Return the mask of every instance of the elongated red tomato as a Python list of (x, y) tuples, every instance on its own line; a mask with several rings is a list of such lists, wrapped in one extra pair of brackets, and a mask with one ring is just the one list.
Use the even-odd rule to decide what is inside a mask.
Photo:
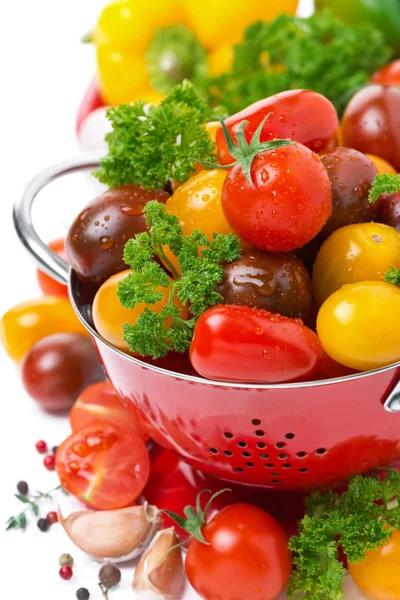
[(228, 223), (239, 237), (259, 249), (274, 252), (286, 252), (299, 248), (313, 239), (320, 231), (332, 213), (332, 198), (331, 183), (327, 172), (319, 156), (301, 144), (296, 143), (258, 154), (251, 164), (251, 173), (252, 185), (246, 178), (241, 166), (237, 165), (231, 169), (224, 183), (222, 191), (222, 207)]
[[(43, 294), (64, 297), (68, 299), (68, 289), (66, 285), (58, 282), (43, 272), (39, 269), (37, 269), (37, 277), (38, 283), (43, 293)], [(65, 251), (65, 241), (63, 237), (52, 241), (48, 244), (49, 248), (59, 256), (65, 260), (68, 260)]]
[(283, 590), (290, 576), (292, 563), (291, 553), (287, 546), (287, 537), (277, 522), (263, 510), (247, 504), (234, 504), (223, 509), (201, 529), (207, 545), (196, 539), (192, 541), (188, 550), (185, 567), (190, 582), (201, 598), (209, 600), (275, 600)]
[(57, 450), (56, 461), (57, 472), (62, 485), (67, 491), (92, 508), (103, 510), (110, 510), (126, 507), (133, 503), (141, 493), (148, 480), (150, 469), (149, 455), (143, 441), (136, 435), (113, 425), (107, 425), (103, 423), (95, 425), (74, 433), (65, 440)]
[(224, 381), (237, 381), (251, 383), (280, 383), (307, 380), (315, 373), (323, 354), (322, 346), (316, 334), (299, 320), (295, 320), (262, 310), (234, 305), (219, 305), (206, 311), (197, 321), (190, 349), (190, 359), (196, 371), (206, 378)]
[[(276, 138), (281, 139), (291, 139), (301, 143), (316, 152), (323, 151), (332, 145), (336, 137), (339, 124), (337, 113), (332, 103), (326, 98), (320, 94), (309, 90), (290, 90), (275, 95), (255, 103), (243, 110), (228, 118), (225, 122), (232, 135), (236, 134), (240, 123), (244, 120), (249, 121), (244, 131), (246, 140), (250, 141), (261, 122), (270, 112), (271, 114), (264, 126), (261, 135), (261, 142), (270, 141)], [(229, 164), (234, 161), (228, 150), (221, 126), (216, 134), (218, 160), (220, 164)]]

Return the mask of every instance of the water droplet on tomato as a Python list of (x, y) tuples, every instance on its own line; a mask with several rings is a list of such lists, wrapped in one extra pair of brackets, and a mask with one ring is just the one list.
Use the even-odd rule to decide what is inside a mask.
[(259, 336), (262, 335), (263, 335), (264, 331), (265, 330), (261, 327), (256, 327), (255, 330), (255, 334)]
[(104, 236), (100, 238), (100, 248), (104, 250), (108, 250), (112, 248), (114, 244), (114, 239), (110, 236)]
[(265, 349), (262, 351), (262, 355), (264, 359), (270, 359), (271, 355), (271, 351), (267, 349)]

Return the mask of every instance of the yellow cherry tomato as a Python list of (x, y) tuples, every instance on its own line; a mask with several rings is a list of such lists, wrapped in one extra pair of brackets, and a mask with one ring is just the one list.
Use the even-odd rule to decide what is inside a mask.
[(68, 300), (64, 298), (53, 296), (44, 296), (37, 299), (21, 303), (7, 311), (0, 322), (0, 338), (9, 356), (16, 361), (20, 361), (36, 342), (46, 336), (57, 333), (76, 333), (89, 335), (79, 320)]
[[(109, 278), (98, 290), (93, 303), (93, 321), (97, 331), (105, 340), (115, 347), (130, 354), (128, 346), (123, 337), (123, 324), (128, 323), (134, 325), (146, 306), (143, 302), (130, 309), (124, 308), (120, 303), (116, 294), (118, 283), (130, 274), (131, 270), (126, 270), (115, 275)], [(157, 291), (163, 292), (163, 298), (158, 302), (153, 305), (148, 306), (149, 310), (160, 312), (168, 302), (169, 290), (165, 288), (159, 287)], [(187, 310), (177, 298), (174, 302), (181, 310), (182, 318), (187, 318)]]
[(396, 530), (388, 542), (378, 550), (370, 551), (363, 562), (349, 565), (349, 570), (352, 577), (361, 590), (370, 596), (373, 600), (400, 600), (400, 532)]
[(225, 2), (218, 0), (204, 0), (200, 2), (196, 0), (186, 0), (185, 4), (188, 12), (191, 27), (196, 34), (201, 44), (208, 49), (214, 49), (222, 45), (231, 45), (239, 42), (246, 27), (257, 20), (272, 21), (279, 13), (295, 14), (299, 0), (277, 0), (273, 1), (251, 0), (232, 0)]
[(367, 155), (370, 159), (375, 165), (378, 170), (378, 174), (396, 174), (397, 172), (392, 165), (385, 160), (377, 156), (368, 154)]
[(184, 236), (189, 236), (196, 229), (202, 230), (211, 242), (213, 232), (223, 234), (232, 233), (232, 230), (227, 222), (221, 207), (221, 193), (224, 182), (227, 175), (227, 171), (220, 169), (215, 169), (208, 171), (203, 171), (191, 177), (187, 182), (180, 186), (170, 198), (166, 201), (166, 207), (169, 212), (177, 216), (181, 224)]
[(318, 253), (313, 269), (313, 280), (314, 298), (319, 306), (334, 292), (339, 289), (345, 284), (366, 280), (383, 280), (385, 272), (393, 266), (400, 269), (400, 233), (393, 228), (379, 223), (361, 223), (363, 224), (348, 225), (334, 232), (324, 243)]
[(226, 45), (217, 48), (209, 53), (207, 58), (208, 64), (209, 74), (213, 77), (226, 73), (231, 70), (233, 59), (233, 50), (232, 46)]
[(317, 333), (326, 353), (337, 362), (350, 368), (363, 371), (379, 368), (400, 361), (400, 321), (397, 317), (400, 313), (400, 289), (394, 285), (379, 281), (363, 281), (346, 285), (331, 295), (324, 303), (320, 309), (317, 318)]

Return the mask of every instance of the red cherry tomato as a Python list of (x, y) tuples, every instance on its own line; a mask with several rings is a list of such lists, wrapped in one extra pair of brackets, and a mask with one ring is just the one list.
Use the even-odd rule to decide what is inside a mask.
[(71, 435), (58, 448), (56, 458), (56, 467), (62, 486), (70, 493), (90, 507), (101, 510), (110, 510), (126, 507), (133, 503), (141, 493), (147, 482), (150, 471), (149, 455), (143, 441), (136, 435), (115, 426), (102, 424), (92, 426)]
[(188, 550), (185, 565), (188, 578), (195, 591), (204, 599), (243, 600), (275, 600), (284, 589), (289, 579), (292, 565), (291, 553), (288, 549), (288, 539), (278, 523), (263, 510), (247, 504), (235, 504), (223, 509), (202, 528), (202, 533), (209, 546), (197, 540), (192, 541)]
[(309, 379), (316, 370), (323, 354), (322, 346), (316, 334), (299, 320), (295, 320), (262, 310), (242, 306), (228, 305), (220, 305), (207, 310), (197, 321), (190, 349), (190, 359), (196, 371), (206, 378), (224, 381), (237, 381), (251, 383), (282, 383)]
[(384, 67), (378, 71), (372, 76), (371, 81), (383, 85), (396, 86), (400, 86), (400, 58), (391, 62)]
[(315, 381), (321, 381), (325, 379), (330, 379), (343, 377), (351, 375), (357, 373), (358, 371), (349, 368), (345, 366), (340, 364), (334, 360), (324, 351), (322, 358), (314, 375), (312, 379)]
[(98, 424), (114, 425), (138, 435), (143, 439), (147, 441), (148, 436), (141, 430), (140, 425), (133, 417), (121, 398), (110, 382), (100, 382), (89, 386), (80, 394), (70, 412), (69, 417), (71, 427), (73, 432), (77, 432), (91, 425)]
[[(233, 137), (237, 131), (240, 124), (243, 120), (249, 121), (244, 131), (247, 141), (249, 141), (262, 121), (268, 114), (272, 113), (265, 124), (261, 136), (261, 142), (270, 141), (276, 138), (281, 139), (291, 139), (301, 143), (316, 152), (324, 151), (335, 141), (339, 124), (337, 113), (331, 102), (319, 93), (306, 90), (290, 90), (275, 95), (255, 103), (242, 111), (228, 118), (225, 122)], [(221, 164), (229, 164), (234, 161), (227, 148), (221, 126), (217, 132), (216, 138), (218, 159)]]
[(24, 386), (29, 395), (39, 403), (45, 409), (53, 412), (64, 411), (71, 407), (81, 392), (88, 386), (93, 383), (104, 379), (104, 372), (93, 344), (89, 338), (76, 333), (60, 333), (47, 336), (35, 343), (25, 357), (22, 366), (22, 378)]
[(327, 172), (319, 156), (304, 146), (296, 143), (273, 150), (261, 152), (253, 161), (251, 168), (252, 186), (247, 180), (241, 167), (237, 165), (231, 169), (225, 181), (222, 191), (222, 207), (227, 220), (238, 236), (257, 248), (273, 252), (285, 252), (299, 248), (313, 239), (320, 231), (332, 213), (332, 200), (331, 183)]
[(371, 85), (358, 91), (349, 103), (345, 111), (342, 122), (343, 136), (343, 145), (360, 151), (366, 154), (371, 154), (382, 158), (391, 164), (396, 170), (400, 172), (400, 88), (377, 85)]
[[(67, 286), (63, 284), (58, 282), (43, 272), (37, 269), (37, 281), (44, 295), (48, 295), (59, 296), (63, 297), (68, 298), (68, 290)], [(65, 260), (68, 260), (65, 252), (64, 243), (65, 242), (64, 238), (60, 238), (53, 241), (48, 244), (48, 247), (59, 256)]]

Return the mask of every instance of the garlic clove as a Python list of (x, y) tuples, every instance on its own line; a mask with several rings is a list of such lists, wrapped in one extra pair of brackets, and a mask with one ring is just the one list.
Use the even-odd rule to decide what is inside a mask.
[(123, 562), (139, 556), (147, 547), (161, 526), (161, 514), (157, 507), (145, 504), (117, 510), (103, 511), (81, 511), (72, 513), (66, 519), (59, 513), (59, 519), (65, 531), (74, 544), (84, 552), (97, 560), (111, 560), (115, 562)]
[(184, 583), (184, 570), (181, 547), (173, 547), (179, 544), (179, 539), (173, 527), (158, 532), (141, 558), (136, 568), (133, 583), (133, 589), (139, 592), (151, 592), (164, 598), (170, 600), (177, 600), (182, 594)]

